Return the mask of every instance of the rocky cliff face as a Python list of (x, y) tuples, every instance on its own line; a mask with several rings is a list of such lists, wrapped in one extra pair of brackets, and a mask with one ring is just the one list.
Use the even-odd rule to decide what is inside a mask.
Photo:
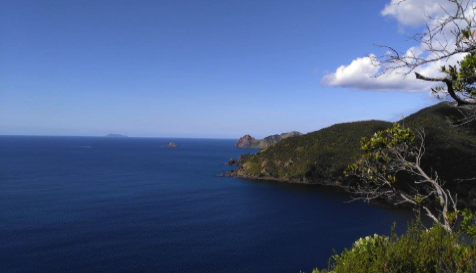
[(254, 138), (249, 135), (246, 135), (240, 138), (237, 142), (235, 146), (235, 147), (240, 148), (266, 148), (282, 140), (283, 139), (290, 137), (298, 136), (302, 135), (302, 133), (294, 131), (286, 133), (285, 133), (268, 136), (261, 140), (258, 140)]
[(256, 139), (247, 134), (239, 139), (236, 144), (235, 147), (240, 148), (251, 148), (253, 144), (256, 140)]

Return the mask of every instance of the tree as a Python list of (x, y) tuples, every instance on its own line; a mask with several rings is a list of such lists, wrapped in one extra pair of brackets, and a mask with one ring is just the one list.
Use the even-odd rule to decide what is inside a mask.
[(460, 111), (463, 116), (463, 118), (452, 122), (451, 125), (458, 126), (464, 125), (476, 120), (476, 85), (476, 51), (466, 55), (463, 60), (458, 62), (458, 66), (442, 66), (440, 70), (448, 75), (441, 78), (427, 77), (415, 72), (417, 79), (428, 81), (442, 82), (447, 86), (438, 86), (432, 89), (433, 94), (439, 97), (444, 94), (448, 94), (456, 102), (458, 106), (467, 111)]
[[(368, 56), (375, 62), (383, 67), (379, 76), (397, 71), (406, 75), (414, 72), (417, 79), (432, 82), (439, 82), (443, 85), (432, 89), (433, 93), (439, 97), (450, 96), (461, 110), (464, 118), (451, 123), (456, 126), (468, 123), (476, 119), (476, 95), (475, 91), (476, 73), (476, 6), (473, 0), (447, 0), (451, 5), (451, 10), (440, 6), (445, 15), (441, 18), (427, 18), (432, 22), (427, 22), (425, 30), (410, 37), (410, 39), (420, 44), (419, 50), (410, 50), (406, 52), (401, 52), (391, 46), (383, 45), (376, 45), (387, 49), (387, 53), (382, 56)], [(441, 71), (447, 75), (443, 77), (434, 77), (414, 71), (435, 62), (448, 62), (451, 58), (464, 58), (453, 65), (447, 64), (441, 66)], [(407, 1), (401, 0), (397, 5)]]
[[(410, 204), (418, 211), (423, 210), (434, 223), (440, 224), (449, 232), (453, 232), (457, 227), (457, 219), (460, 212), (457, 208), (457, 200), (445, 186), (445, 181), (441, 181), (436, 172), (430, 173), (425, 172), (421, 166), (421, 161), (425, 151), (425, 134), (423, 130), (414, 131), (408, 128), (401, 128), (398, 124), (394, 124), (392, 128), (377, 132), (370, 138), (364, 137), (361, 142), (362, 157), (355, 163), (348, 166), (345, 172), (347, 176), (352, 175), (360, 178), (355, 184), (348, 188), (354, 195), (354, 199), (369, 201), (380, 198), (393, 201), (394, 205), (405, 204)], [(466, 211), (463, 217), (466, 221), (465, 229), (469, 230), (473, 223), (472, 214)], [(436, 210), (440, 215), (435, 214)]]

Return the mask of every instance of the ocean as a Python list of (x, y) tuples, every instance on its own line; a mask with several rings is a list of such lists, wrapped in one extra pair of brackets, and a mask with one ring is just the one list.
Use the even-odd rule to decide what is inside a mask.
[[(315, 267), (325, 268), (333, 250), (340, 252), (360, 237), (376, 233), (389, 235), (392, 224), (396, 220), (398, 230), (404, 230), (412, 216), (412, 212), (380, 208), (359, 202), (347, 203), (348, 196), (322, 187), (249, 180), (216, 176), (235, 167), (224, 164), (231, 158), (237, 158), (241, 153), (257, 151), (234, 148), (235, 140), (209, 139), (135, 138), (0, 136), (0, 272), (216, 272), (310, 272)], [(176, 142), (179, 148), (163, 148), (171, 141)]]

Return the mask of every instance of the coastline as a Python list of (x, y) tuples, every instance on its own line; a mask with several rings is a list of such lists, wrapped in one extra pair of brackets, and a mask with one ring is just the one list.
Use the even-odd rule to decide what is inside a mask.
[[(293, 184), (316, 185), (329, 187), (336, 188), (340, 188), (341, 183), (338, 181), (331, 182), (330, 180), (317, 181), (311, 180), (304, 178), (299, 179), (289, 178), (280, 178), (269, 176), (262, 176), (248, 175), (240, 173), (241, 168), (240, 169), (232, 170), (228, 172), (219, 174), (218, 176), (223, 177), (230, 177), (247, 179), (254, 180), (271, 181), (285, 183)], [(339, 190), (342, 191), (344, 190)]]
[[(344, 203), (350, 203), (359, 200), (355, 199), (356, 200), (352, 199), (351, 194), (342, 187), (341, 186), (341, 182), (337, 181), (332, 182), (329, 180), (317, 181), (305, 179), (304, 180), (298, 179), (289, 179), (279, 178), (268, 176), (257, 176), (241, 174), (240, 169), (236, 169), (218, 175), (216, 176), (223, 177), (227, 177), (240, 178), (250, 180), (268, 182), (276, 182), (283, 183), (291, 185), (306, 185), (311, 186), (322, 187), (330, 191), (337, 193), (344, 193), (349, 195), (349, 200)], [(402, 209), (406, 210), (411, 208), (410, 206), (403, 204), (395, 205), (395, 200), (373, 199), (368, 204), (378, 207), (388, 209)]]

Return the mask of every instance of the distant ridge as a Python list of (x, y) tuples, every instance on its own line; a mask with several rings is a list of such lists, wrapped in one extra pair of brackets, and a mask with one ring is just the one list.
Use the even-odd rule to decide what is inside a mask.
[(292, 132), (283, 133), (279, 135), (277, 134), (268, 136), (261, 140), (256, 139), (249, 135), (248, 134), (240, 138), (237, 142), (235, 146), (235, 147), (240, 148), (266, 148), (284, 139), (291, 137), (299, 136), (304, 135), (301, 133), (296, 131), (292, 131)]
[(129, 136), (118, 134), (109, 134), (105, 136), (108, 137), (113, 137), (120, 138), (127, 137)]

